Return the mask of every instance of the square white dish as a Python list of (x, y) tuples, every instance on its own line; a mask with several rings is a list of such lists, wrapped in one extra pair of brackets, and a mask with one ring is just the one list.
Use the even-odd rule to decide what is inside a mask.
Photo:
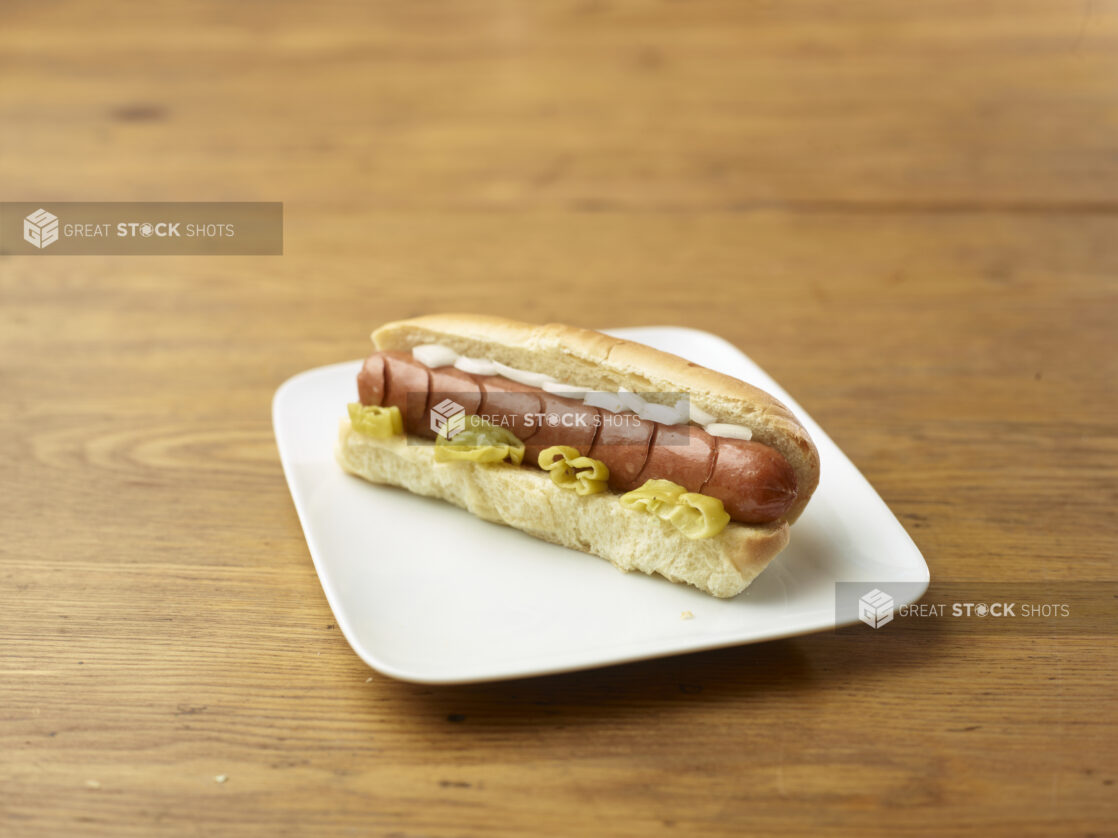
[(749, 643), (832, 629), (836, 626), (835, 587), (837, 582), (907, 582), (910, 595), (896, 606), (918, 600), (929, 583), (929, 570), (917, 547), (873, 488), (828, 436), (775, 381), (735, 347), (712, 334), (686, 328), (652, 327), (612, 330), (608, 333), (655, 347), (754, 384), (782, 400), (809, 430), (820, 452), (821, 483), (801, 519), (792, 527), (790, 544), (742, 595), (723, 601), (661, 578), (620, 572), (604, 560), (541, 541), (513, 529), (483, 521), (454, 506), (391, 487), (376, 486), (343, 472), (333, 459), (338, 423), (355, 397), (360, 360), (313, 369), (294, 376), (279, 387), (273, 400), (273, 421), (281, 461), (318, 575), (339, 627), (356, 653), (373, 668), (394, 678), (423, 683), (465, 683), (545, 674)]

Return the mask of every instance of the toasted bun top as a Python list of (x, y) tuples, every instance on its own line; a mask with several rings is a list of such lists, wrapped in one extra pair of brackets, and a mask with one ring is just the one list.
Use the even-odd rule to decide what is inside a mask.
[(657, 401), (656, 393), (664, 393), (663, 403), (672, 404), (679, 393), (686, 394), (695, 405), (720, 421), (750, 427), (754, 440), (778, 450), (788, 461), (797, 475), (798, 498), (785, 517), (790, 522), (799, 517), (819, 482), (819, 455), (809, 435), (786, 406), (762, 390), (669, 353), (590, 330), (559, 324), (534, 325), (488, 315), (439, 314), (386, 323), (371, 335), (377, 349), (406, 351), (428, 343), (444, 344), (464, 355), (498, 361), (512, 367), (547, 374), (559, 381), (576, 386), (614, 392), (623, 387), (640, 394), (649, 401)]

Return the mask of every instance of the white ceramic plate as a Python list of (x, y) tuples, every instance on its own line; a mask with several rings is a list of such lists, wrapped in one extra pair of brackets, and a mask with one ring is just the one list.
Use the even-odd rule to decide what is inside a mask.
[(774, 639), (835, 628), (836, 582), (906, 582), (907, 601), (915, 601), (926, 589), (930, 573), (918, 549), (873, 488), (815, 422), (768, 375), (732, 345), (709, 333), (683, 328), (655, 327), (611, 331), (614, 335), (662, 349), (759, 386), (787, 404), (808, 429), (820, 451), (823, 478), (803, 517), (792, 527), (790, 545), (741, 596), (722, 601), (658, 577), (621, 573), (604, 560), (534, 539), (518, 531), (482, 521), (456, 507), (398, 489), (372, 485), (343, 472), (333, 459), (333, 446), (346, 403), (355, 400), (359, 360), (315, 369), (293, 376), (278, 389), (273, 402), (274, 427), (283, 467), (319, 578), (340, 629), (358, 655), (372, 667), (392, 677), (422, 683), (462, 683), (553, 673)]

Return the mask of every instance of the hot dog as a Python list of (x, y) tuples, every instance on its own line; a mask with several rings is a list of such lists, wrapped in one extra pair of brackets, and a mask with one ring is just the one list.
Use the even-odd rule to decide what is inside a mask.
[[(556, 444), (569, 445), (609, 466), (609, 487), (621, 493), (634, 489), (650, 479), (668, 479), (691, 491), (719, 498), (733, 521), (758, 524), (778, 520), (794, 503), (797, 493), (795, 472), (780, 453), (762, 443), (714, 437), (697, 427), (673, 426), (637, 418), (630, 411), (608, 417), (599, 409), (499, 376), (472, 375), (450, 367), (431, 369), (404, 352), (374, 352), (364, 363), (357, 382), (361, 404), (397, 406), (402, 412), (407, 432), (434, 439), (436, 433), (422, 420), (434, 405), (449, 397), (462, 404), (467, 412), (500, 418), (526, 446), (525, 463), (531, 468), (542, 449)], [(574, 417), (585, 414), (585, 423), (549, 424), (528, 417)], [(632, 418), (637, 421), (606, 421)]]
[[(591, 331), (558, 325), (538, 326), (479, 315), (435, 315), (387, 324), (372, 335), (376, 350), (364, 360), (357, 377), (358, 400), (341, 426), (337, 454), (343, 468), (369, 481), (397, 485), (462, 506), (482, 518), (516, 527), (532, 535), (606, 558), (621, 569), (656, 573), (723, 598), (740, 592), (787, 543), (789, 526), (803, 511), (819, 480), (818, 454), (806, 431), (785, 406), (756, 388), (656, 350)], [(436, 414), (451, 402), (456, 410), (508, 430), (496, 459), (463, 462), (439, 459), (449, 443), (445, 430), (436, 438)], [(358, 410), (377, 411), (378, 435), (359, 422)], [(523, 456), (504, 459), (514, 442)]]

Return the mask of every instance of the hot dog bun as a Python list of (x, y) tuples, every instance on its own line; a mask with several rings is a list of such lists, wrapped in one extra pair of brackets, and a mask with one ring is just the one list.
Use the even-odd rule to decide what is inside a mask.
[[(436, 314), (388, 323), (374, 331), (371, 337), (378, 350), (408, 351), (421, 344), (440, 343), (468, 356), (491, 359), (519, 369), (543, 373), (568, 384), (614, 392), (623, 387), (655, 402), (655, 393), (686, 394), (695, 405), (723, 422), (748, 426), (755, 440), (781, 452), (796, 473), (797, 498), (784, 517), (790, 524), (798, 518), (819, 483), (819, 455), (809, 435), (785, 405), (762, 390), (669, 353), (593, 331), (560, 324), (535, 325), (492, 316), (468, 314)], [(667, 394), (662, 402), (670, 404), (673, 398)]]
[(448, 501), (484, 519), (517, 528), (544, 540), (605, 558), (620, 569), (661, 575), (672, 581), (690, 584), (719, 598), (731, 597), (743, 591), (788, 542), (788, 523), (781, 521), (762, 526), (730, 525), (713, 538), (692, 540), (658, 517), (622, 508), (612, 493), (581, 496), (556, 486), (542, 470), (460, 462), (434, 463), (434, 446), (410, 444), (401, 436), (378, 440), (353, 431), (348, 421), (342, 421), (336, 453), (342, 468), (371, 482), (399, 486), (414, 493)]

